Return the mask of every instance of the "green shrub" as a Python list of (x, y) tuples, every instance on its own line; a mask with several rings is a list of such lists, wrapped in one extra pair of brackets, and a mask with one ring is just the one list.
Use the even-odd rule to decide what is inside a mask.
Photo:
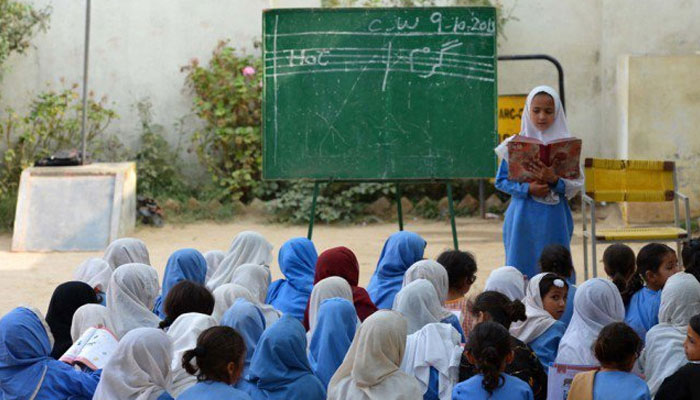
[(0, 0), (0, 65), (2, 65), (9, 55), (13, 53), (23, 54), (30, 45), (29, 39), (39, 31), (45, 31), (47, 27), (51, 10), (49, 7), (38, 10), (30, 5), (23, 2), (8, 0)]

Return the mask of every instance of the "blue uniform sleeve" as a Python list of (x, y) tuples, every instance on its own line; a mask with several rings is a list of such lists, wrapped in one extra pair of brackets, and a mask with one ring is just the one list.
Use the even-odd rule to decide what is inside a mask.
[(164, 392), (156, 399), (159, 400), (174, 400), (174, 399), (168, 392)]
[(100, 379), (101, 374), (101, 370), (92, 373), (88, 373), (77, 371), (67, 364), (59, 361), (52, 360), (49, 365), (43, 382), (40, 391), (40, 393), (50, 398), (71, 398), (69, 397), (91, 399), (93, 396)]
[(434, 367), (430, 367), (428, 388), (423, 396), (423, 400), (439, 400), (439, 373)]
[(527, 198), (529, 195), (529, 183), (521, 183), (509, 180), (508, 177), (508, 166), (507, 161), (503, 160), (500, 166), (496, 179), (495, 187), (499, 190), (517, 198)]

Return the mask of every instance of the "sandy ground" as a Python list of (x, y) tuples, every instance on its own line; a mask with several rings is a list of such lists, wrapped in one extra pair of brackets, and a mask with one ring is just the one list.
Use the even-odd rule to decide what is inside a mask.
[[(0, 243), (0, 316), (17, 306), (24, 304), (34, 306), (45, 312), (53, 290), (58, 284), (72, 279), (73, 270), (86, 258), (99, 256), (103, 253), (79, 252), (53, 253), (10, 253), (11, 235), (1, 235)], [(291, 226), (266, 223), (262, 220), (248, 219), (222, 224), (207, 222), (184, 225), (167, 225), (162, 228), (140, 227), (131, 235), (145, 241), (149, 249), (151, 261), (161, 277), (168, 257), (176, 249), (193, 246), (203, 252), (214, 249), (226, 250), (236, 233), (245, 230), (254, 230), (263, 234), (275, 247), (275, 253), (287, 239), (306, 235), (307, 226)], [(352, 249), (356, 254), (361, 266), (360, 282), (363, 286), (367, 284), (373, 272), (385, 239), (398, 228), (395, 222), (362, 226), (315, 225), (313, 240), (319, 253), (328, 248), (343, 245)], [(476, 255), (478, 266), (478, 278), (472, 290), (477, 291), (481, 289), (490, 271), (504, 263), (504, 253), (501, 234), (502, 221), (473, 218), (458, 218), (457, 223), (460, 249), (470, 251)], [(404, 229), (416, 232), (427, 240), (426, 257), (435, 258), (445, 249), (453, 247), (449, 221), (408, 220)], [(583, 276), (583, 257), (580, 216), (575, 216), (576, 228), (572, 244), (572, 252), (580, 282)], [(273, 280), (281, 277), (276, 261), (272, 266)], [(599, 246), (599, 260), (605, 247)], [(632, 246), (636, 250), (641, 246)], [(602, 274), (602, 265), (599, 270)]]

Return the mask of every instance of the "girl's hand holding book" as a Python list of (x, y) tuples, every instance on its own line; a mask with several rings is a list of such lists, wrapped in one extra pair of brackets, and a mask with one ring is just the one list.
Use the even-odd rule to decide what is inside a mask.
[(539, 182), (531, 182), (529, 185), (529, 191), (532, 196), (537, 197), (543, 198), (543, 197), (547, 196), (550, 191), (550, 188), (548, 184)]

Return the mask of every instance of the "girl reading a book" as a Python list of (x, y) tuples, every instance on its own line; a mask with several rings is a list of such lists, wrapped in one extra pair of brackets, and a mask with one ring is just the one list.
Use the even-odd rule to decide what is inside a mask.
[[(539, 272), (537, 262), (544, 247), (550, 244), (560, 244), (569, 249), (573, 228), (573, 221), (567, 200), (575, 196), (580, 190), (583, 184), (583, 176), (581, 172), (578, 179), (564, 179), (556, 175), (553, 168), (545, 166), (540, 160), (527, 166), (531, 175), (537, 178), (531, 182), (520, 182), (509, 179), (508, 154), (508, 144), (513, 138), (509, 138), (494, 149), (502, 161), (496, 179), (496, 188), (512, 196), (511, 201), (505, 215), (503, 234), (506, 256), (506, 265), (516, 266), (526, 277), (532, 277)], [(558, 95), (550, 86), (538, 86), (531, 91), (527, 98), (522, 116), (521, 131), (518, 136), (539, 140), (546, 144), (557, 140), (571, 137), (562, 105)]]

